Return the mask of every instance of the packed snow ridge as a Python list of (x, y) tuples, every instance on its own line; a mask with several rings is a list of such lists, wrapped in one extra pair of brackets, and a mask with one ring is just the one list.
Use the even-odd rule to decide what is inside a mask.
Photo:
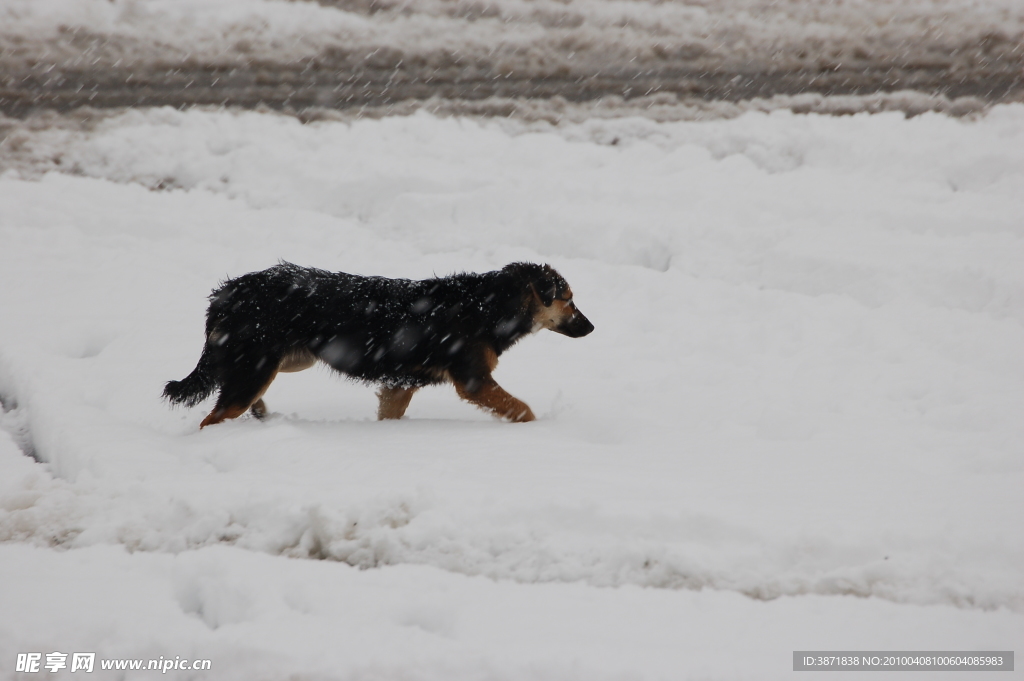
[(45, 107), (221, 104), (326, 109), (406, 106), (433, 97), (448, 101), (567, 99), (580, 102), (604, 99), (608, 103), (661, 93), (685, 100), (743, 100), (811, 92), (829, 95), (862, 95), (909, 90), (955, 99), (970, 97), (989, 102), (1019, 100), (1024, 84), (1024, 6), (1014, 0), (951, 0), (843, 2), (828, 0), (733, 0), (699, 3), (605, 0), (504, 0), (482, 3), (472, 0), (361, 0), (310, 2), (239, 0), (200, 2), (173, 0), (9, 0), (0, 9), (0, 110), (19, 115)]
[(310, 60), (393, 68), (413, 61), (433, 70), (480, 68), (502, 74), (524, 70), (533, 78), (623, 69), (636, 72), (683, 63), (698, 69), (769, 62), (776, 69), (835, 67), (848, 62), (901, 64), (966, 69), (978, 61), (1021, 60), (1024, 11), (1014, 0), (990, 0), (968, 3), (958, 0), (835, 2), (828, 0), (733, 0), (691, 3), (603, 0), (501, 0), (484, 4), (470, 0), (326, 0), (320, 3), (243, 0), (184, 2), (172, 0), (8, 0), (0, 10), (0, 54), (7, 65), (50, 63), (60, 68), (118, 64), (174, 66), (203, 63), (215, 66), (271, 65)]

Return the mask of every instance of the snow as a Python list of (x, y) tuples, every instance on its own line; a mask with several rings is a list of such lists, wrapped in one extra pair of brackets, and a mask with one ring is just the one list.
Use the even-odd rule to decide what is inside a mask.
[(623, 69), (672, 68), (682, 62), (698, 71), (726, 64), (739, 68), (770, 60), (776, 68), (833, 68), (843, 63), (912, 63), (924, 68), (951, 67), (954, 74), (979, 59), (1019, 63), (1024, 14), (1017, 0), (886, 0), (835, 2), (831, 0), (721, 0), (689, 3), (609, 0), (495, 0), (485, 4), (469, 0), (325, 0), (321, 2), (250, 0), (7, 0), (0, 8), (0, 58), (14, 67), (31, 67), (38, 61), (66, 68), (129, 64), (138, 69), (203, 62), (223, 67), (308, 61), (332, 63), (338, 59), (366, 69), (418, 64), (424, 77), (453, 68), (540, 77)]
[[(10, 674), (19, 651), (96, 651), (101, 658), (210, 657), (210, 678), (467, 679), (789, 679), (793, 649), (1012, 650), (1024, 635), (1022, 405), (1024, 398), (1024, 105), (1001, 105), (974, 119), (888, 114), (831, 117), (775, 112), (698, 123), (619, 118), (560, 125), (415, 115), (345, 123), (250, 112), (137, 110), (99, 118), (87, 126), (20, 126), (0, 147), (0, 333), (0, 675)], [(318, 370), (280, 376), (265, 397), (273, 416), (266, 423), (246, 418), (197, 431), (207, 409), (171, 410), (159, 398), (164, 381), (185, 377), (201, 352), (206, 295), (222, 279), (273, 265), (278, 259), (326, 269), (409, 278), (494, 269), (514, 260), (549, 262), (565, 276), (596, 331), (582, 340), (542, 332), (504, 354), (495, 379), (538, 414), (533, 424), (499, 424), (440, 386), (418, 392), (402, 422), (376, 422), (373, 391)]]
[(6, 0), (0, 4), (0, 103), (7, 114), (22, 116), (41, 107), (66, 110), (81, 106), (232, 104), (253, 108), (260, 104), (330, 116), (339, 108), (355, 114), (391, 115), (422, 108), (433, 112), (580, 120), (595, 115), (646, 115), (673, 120), (714, 117), (752, 109), (791, 108), (802, 111), (943, 111), (958, 115), (979, 111), (991, 102), (1019, 102), (1024, 40), (1024, 4), (1016, 0), (730, 0), (675, 2), (648, 0), (298, 0)]

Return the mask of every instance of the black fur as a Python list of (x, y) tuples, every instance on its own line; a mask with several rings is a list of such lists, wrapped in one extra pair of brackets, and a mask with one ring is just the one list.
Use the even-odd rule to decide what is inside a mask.
[[(534, 329), (539, 306), (549, 306), (569, 289), (564, 279), (550, 267), (528, 263), (513, 263), (498, 271), (480, 274), (466, 273), (418, 281), (327, 272), (283, 262), (274, 267), (226, 281), (211, 294), (206, 325), (207, 342), (196, 369), (184, 380), (167, 382), (163, 395), (172, 403), (194, 406), (221, 387), (220, 404), (247, 404), (271, 380), (285, 356), (307, 351), (339, 372), (362, 381), (397, 388), (414, 388), (449, 380), (471, 386), (489, 373), (488, 350), (497, 357)], [(552, 330), (574, 337), (588, 334), (594, 326), (572, 306), (573, 317)]]

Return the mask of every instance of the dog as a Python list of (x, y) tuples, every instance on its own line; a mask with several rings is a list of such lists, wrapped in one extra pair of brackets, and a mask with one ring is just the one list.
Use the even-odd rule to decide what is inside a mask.
[(297, 372), (322, 362), (343, 375), (378, 386), (378, 419), (400, 419), (419, 387), (450, 382), (461, 398), (509, 422), (528, 422), (536, 418), (528, 405), (503, 390), (492, 377), (500, 355), (524, 337), (545, 328), (576, 339), (591, 333), (595, 326), (576, 308), (568, 282), (550, 266), (518, 262), (488, 273), (464, 273), (418, 281), (337, 273), (282, 262), (274, 267), (228, 280), (212, 292), (206, 320), (206, 344), (196, 367), (184, 380), (167, 382), (163, 395), (173, 404), (195, 406), (219, 389), (215, 406), (200, 424), (200, 429), (250, 412), (259, 419), (267, 413), (262, 397), (279, 372)]

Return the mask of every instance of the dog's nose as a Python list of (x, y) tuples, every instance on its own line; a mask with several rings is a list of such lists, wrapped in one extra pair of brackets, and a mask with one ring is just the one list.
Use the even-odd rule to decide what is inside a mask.
[(581, 337), (590, 334), (594, 329), (594, 325), (581, 313), (577, 310), (574, 318), (571, 323), (572, 337)]

